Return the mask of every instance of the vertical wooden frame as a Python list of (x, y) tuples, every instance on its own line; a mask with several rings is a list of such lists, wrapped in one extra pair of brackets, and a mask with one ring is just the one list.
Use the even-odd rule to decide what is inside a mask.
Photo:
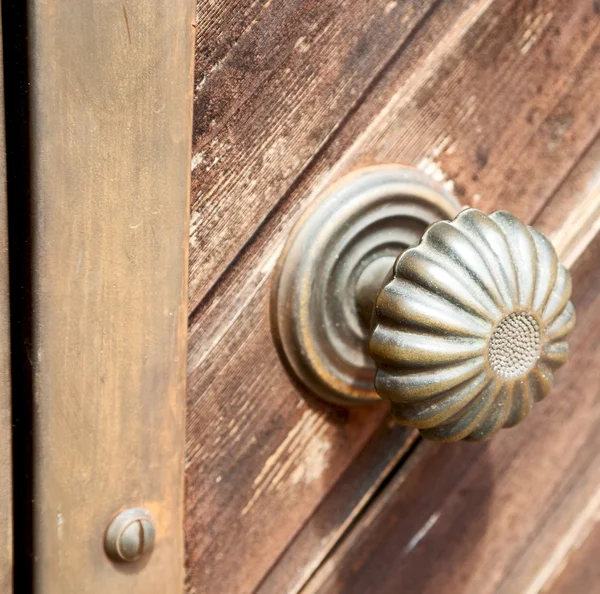
[[(28, 0), (29, 25), (32, 223), (32, 373), (34, 408), (34, 590), (48, 594), (125, 592), (147, 594), (181, 592), (183, 580), (183, 479), (188, 221), (194, 4), (191, 0), (106, 0), (50, 2)], [(145, 506), (155, 517), (157, 538), (153, 554), (130, 565), (111, 563), (103, 552), (104, 531), (115, 513), (130, 506)]]
[[(8, 218), (5, 135), (4, 98), (4, 75), (0, 67), (0, 592), (8, 594), (12, 593), (13, 547), (12, 524), (12, 482), (11, 445), (12, 422), (11, 415), (11, 367), (9, 279), (8, 238)], [(0, 66), (3, 60), (2, 31), (0, 22)]]

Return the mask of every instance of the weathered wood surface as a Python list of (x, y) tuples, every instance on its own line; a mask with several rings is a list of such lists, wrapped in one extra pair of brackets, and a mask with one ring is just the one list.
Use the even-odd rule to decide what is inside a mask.
[(597, 273), (597, 263), (600, 256), (600, 236), (596, 238), (572, 269), (574, 284), (573, 301), (578, 311), (578, 323), (571, 340), (573, 358), (557, 375), (552, 396), (536, 406), (535, 418), (512, 430), (503, 431), (492, 441), (484, 445), (462, 444), (444, 445), (422, 442), (415, 457), (396, 475), (383, 493), (366, 512), (350, 534), (302, 592), (326, 592), (402, 592), (487, 593), (539, 593), (558, 564), (563, 561), (570, 530), (579, 525), (580, 530), (594, 518), (600, 486), (600, 326), (597, 319), (600, 302), (600, 277)]
[(190, 308), (194, 308), (270, 213), (290, 187), (369, 89), (372, 83), (434, 4), (435, 0), (404, 0), (400, 2), (385, 0), (291, 0), (263, 3), (245, 0), (241, 2), (200, 3), (199, 12), (193, 154), (191, 255), (190, 260)]
[[(324, 559), (331, 547), (344, 537), (344, 531), (371, 501), (367, 498), (361, 498), (361, 491), (370, 483), (378, 484), (389, 476), (388, 468), (379, 468), (374, 462), (380, 458), (389, 459), (390, 453), (384, 454), (384, 447), (394, 447), (398, 460), (405, 453), (397, 440), (406, 438), (398, 429), (394, 433), (393, 425), (381, 428), (351, 467), (350, 477), (362, 476), (362, 483), (349, 487), (343, 477), (308, 521), (262, 583), (258, 591), (265, 594), (279, 592), (298, 592), (306, 580)], [(534, 225), (554, 239), (556, 246), (566, 262), (573, 262), (583, 254), (593, 236), (590, 230), (599, 221), (592, 217), (600, 206), (600, 187), (598, 183), (600, 167), (600, 137), (591, 146), (560, 187), (535, 218)], [(580, 485), (578, 498), (565, 513), (567, 524), (561, 523), (555, 517), (551, 525), (555, 530), (551, 535), (552, 539), (568, 530), (577, 506), (586, 507), (590, 489), (582, 490)], [(539, 544), (541, 560), (550, 557), (548, 545), (543, 543), (538, 535), (535, 541)], [(525, 580), (530, 579), (530, 573), (536, 569), (522, 563), (521, 571)], [(331, 529), (327, 536), (321, 536), (314, 525), (330, 525)], [(370, 459), (372, 476), (362, 465), (367, 463)], [(349, 495), (350, 488), (358, 492), (353, 499)], [(535, 557), (530, 548), (528, 559), (530, 563)], [(406, 443), (413, 442), (417, 435), (413, 435)], [(347, 510), (347, 501), (354, 506)], [(563, 503), (562, 508), (569, 508)]]
[[(588, 519), (587, 533), (591, 530), (591, 534), (580, 535), (580, 541), (573, 543), (575, 547), (566, 564), (558, 569), (558, 575), (553, 576), (552, 581), (548, 588), (544, 590), (544, 594), (583, 594), (592, 593), (598, 590), (600, 582), (600, 565), (598, 561), (600, 553), (600, 529), (597, 524), (600, 519), (600, 510), (596, 509), (594, 516)], [(596, 492), (596, 502), (599, 496)]]
[[(386, 421), (385, 407), (343, 411), (319, 404), (291, 381), (277, 358), (271, 339), (268, 314), (269, 274), (295, 218), (317, 191), (357, 166), (395, 161), (415, 164), (452, 185), (463, 201), (486, 209), (505, 208), (531, 221), (555, 191), (600, 129), (598, 50), (599, 18), (590, 2), (457, 1), (436, 3), (421, 20), (403, 22), (410, 2), (369, 3), (376, 22), (385, 15), (396, 37), (408, 35), (390, 57), (387, 37), (370, 35), (366, 58), (353, 54), (356, 65), (363, 59), (382, 68), (349, 103), (344, 91), (326, 85), (332, 65), (323, 49), (334, 37), (340, 45), (333, 55), (350, 54), (363, 37), (349, 34), (353, 19), (365, 19), (342, 2), (320, 3), (318, 10), (329, 11), (327, 33), (309, 43), (310, 77), (303, 53), (296, 50), (266, 73), (257, 66), (258, 86), (238, 65), (235, 51), (264, 64), (281, 21), (275, 17), (290, 3), (249, 4), (221, 2), (199, 8), (199, 61), (194, 150), (193, 173), (192, 285), (188, 372), (187, 515), (188, 586), (191, 592), (251, 592), (261, 585), (260, 591), (297, 591), (365, 503), (371, 486), (361, 486), (363, 496), (328, 494), (336, 486), (375, 480), (367, 464), (353, 466), (353, 461)], [(212, 95), (227, 93), (227, 80), (239, 85), (226, 107), (212, 106), (214, 124), (205, 131), (202, 111)], [(223, 19), (219, 35), (230, 45), (226, 51), (209, 38), (219, 18)], [(334, 520), (317, 506), (333, 506), (339, 495), (343, 511)], [(296, 568), (285, 558), (267, 575), (289, 545), (300, 560)], [(296, 18), (300, 31), (286, 34), (296, 44), (306, 20)], [(295, 110), (297, 94), (310, 94), (311, 100)], [(410, 434), (401, 434), (394, 443), (400, 450)], [(323, 109), (331, 102), (348, 106), (343, 110)], [(281, 77), (296, 81), (295, 86), (281, 83)], [(310, 152), (300, 152), (308, 137)], [(218, 249), (214, 249), (213, 235), (220, 238)]]
[[(592, 114), (568, 107), (591, 95), (597, 86), (585, 70), (594, 66), (589, 47), (596, 37), (598, 16), (588, 0), (566, 4), (557, 0), (508, 2), (489, 0), (457, 1), (441, 6), (434, 2), (395, 1), (266, 2), (268, 3), (223, 1), (199, 5), (192, 191), (192, 227), (190, 265), (190, 309), (194, 309), (247, 243), (253, 241), (258, 227), (278, 213), (272, 211), (293, 189), (303, 174), (340, 134), (349, 143), (365, 131), (366, 119), (353, 117), (356, 127), (346, 125), (350, 115), (372, 97), (377, 110), (395, 93), (395, 106), (379, 115), (395, 127), (394, 146), (371, 146), (361, 143), (362, 159), (369, 162), (393, 156), (409, 162), (434, 159), (456, 183), (459, 194), (466, 182), (485, 207), (498, 196), (510, 197), (525, 184), (532, 202), (549, 182), (531, 170), (541, 159), (545, 168), (574, 157), (556, 149), (572, 135), (575, 148), (588, 137)], [(438, 11), (447, 14), (446, 26), (426, 40), (423, 30)], [(484, 166), (489, 160), (505, 162), (504, 170)], [(227, 23), (235, 23), (236, 31), (227, 31)], [(472, 176), (480, 177), (474, 186)]]
[[(188, 222), (192, 97), (193, 4), (187, 0), (121, 1), (44, 3), (31, 0), (27, 3), (29, 20), (32, 206), (31, 289), (33, 326), (29, 354), (33, 375), (34, 545), (33, 592), (49, 594), (122, 592), (173, 594), (181, 592), (184, 580), (183, 493)], [(147, 561), (125, 567), (114, 563), (105, 555), (103, 543), (107, 525), (118, 512), (132, 506), (146, 507), (156, 522), (156, 546)]]
[[(460, 445), (440, 449), (436, 444), (420, 443), (417, 453), (393, 480), (389, 487), (360, 520), (347, 539), (304, 591), (361, 591), (359, 581), (381, 576), (370, 585), (378, 591), (436, 592), (443, 582), (434, 575), (437, 564), (443, 559), (442, 573), (457, 573), (444, 586), (444, 592), (539, 592), (550, 586), (580, 542), (589, 534), (598, 518), (600, 483), (597, 431), (600, 421), (597, 410), (600, 399), (598, 368), (596, 294), (600, 285), (600, 278), (596, 272), (600, 246), (599, 233), (586, 233), (590, 220), (583, 213), (594, 212), (600, 205), (598, 186), (600, 140), (596, 140), (536, 219), (534, 224), (551, 236), (564, 260), (574, 262), (575, 301), (578, 308), (578, 328), (583, 324), (592, 348), (574, 338), (572, 360), (549, 400), (540, 405), (539, 427), (519, 427), (514, 434), (523, 433), (522, 440), (513, 443), (509, 432), (503, 432), (488, 445), (467, 447)], [(532, 503), (524, 504), (521, 495), (507, 496), (507, 487), (496, 486), (490, 479), (484, 490), (477, 482), (487, 473), (507, 483), (517, 494), (526, 493)], [(497, 563), (503, 559), (500, 553), (509, 558), (497, 583), (486, 583), (486, 576), (498, 575)], [(398, 560), (384, 577), (380, 557), (384, 549), (386, 557)], [(466, 565), (474, 563), (478, 570), (463, 569), (453, 551), (462, 547)], [(473, 553), (466, 547), (472, 523), (474, 531), (486, 536), (472, 544)], [(412, 551), (427, 536), (430, 549), (417, 556)], [(437, 538), (433, 530), (443, 513), (447, 527)], [(568, 417), (570, 408), (577, 409), (575, 418), (561, 425), (561, 415)], [(422, 528), (414, 528), (409, 518), (414, 515), (423, 520)], [(567, 216), (556, 215), (567, 211), (580, 213), (575, 222)], [(440, 479), (436, 464), (442, 465), (449, 474)], [(456, 503), (456, 498), (468, 501), (468, 509)], [(493, 519), (486, 520), (488, 506), (493, 509)], [(426, 507), (433, 496), (437, 510)], [(576, 451), (569, 451), (569, 444), (574, 438)], [(578, 572), (584, 572), (583, 561), (578, 561)], [(490, 456), (495, 461), (492, 470), (488, 470)], [(530, 522), (520, 531), (524, 516)], [(405, 579), (399, 575), (414, 566)], [(521, 447), (532, 452), (524, 455), (519, 451)], [(548, 460), (535, 460), (548, 454)], [(531, 518), (532, 508), (538, 516)]]
[(385, 481), (412, 453), (414, 445), (418, 440), (417, 433), (401, 426), (390, 418), (378, 427), (371, 438), (303, 526), (256, 590), (257, 594), (279, 593), (294, 594), (307, 582), (333, 548), (344, 536), (346, 532), (362, 511), (383, 487)]
[(535, 223), (540, 230), (549, 235), (558, 252), (565, 254), (564, 263), (568, 267), (578, 259), (587, 245), (600, 229), (600, 136), (596, 138), (584, 155), (574, 167), (565, 181), (537, 217)]

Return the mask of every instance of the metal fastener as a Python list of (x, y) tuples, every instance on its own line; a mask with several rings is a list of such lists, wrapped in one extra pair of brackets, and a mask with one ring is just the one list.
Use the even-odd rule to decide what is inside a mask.
[(149, 553), (153, 548), (155, 537), (155, 528), (154, 521), (149, 511), (143, 508), (129, 508), (116, 516), (109, 525), (105, 538), (105, 551), (112, 560), (123, 562), (132, 562)]

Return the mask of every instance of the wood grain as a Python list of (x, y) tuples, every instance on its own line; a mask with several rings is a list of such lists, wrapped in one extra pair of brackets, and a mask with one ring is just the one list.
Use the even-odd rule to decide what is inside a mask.
[(548, 594), (570, 594), (594, 592), (600, 583), (600, 566), (598, 562), (598, 556), (600, 552), (600, 529), (597, 524), (600, 517), (596, 508), (596, 515), (588, 521), (592, 526), (592, 531), (583, 542), (578, 542), (565, 567), (561, 568), (560, 573), (549, 587), (542, 590)]
[[(383, 435), (379, 431), (352, 464), (348, 473), (355, 482), (348, 486), (344, 477), (337, 483), (285, 552), (278, 560), (257, 591), (262, 594), (281, 592), (298, 592), (335, 544), (342, 540), (352, 521), (370, 504), (372, 497), (360, 497), (367, 486), (376, 485), (386, 480), (396, 470), (387, 466), (382, 467), (379, 461), (390, 459), (390, 452), (384, 451), (387, 446), (394, 449), (395, 460), (400, 459), (406, 449), (395, 439), (387, 427)], [(574, 261), (581, 256), (593, 237), (589, 231), (593, 219), (587, 213), (595, 213), (600, 202), (600, 197), (595, 191), (600, 163), (597, 139), (586, 152), (536, 218), (534, 222), (535, 226), (557, 241), (556, 247), (567, 261)], [(543, 565), (544, 559), (553, 558), (548, 551), (553, 550), (562, 551), (556, 540), (569, 530), (578, 515), (584, 517), (578, 510), (587, 509), (587, 501), (596, 486), (593, 479), (586, 489), (581, 479), (571, 495), (572, 502), (561, 502), (562, 517), (557, 514), (548, 524), (549, 532), (546, 540), (538, 533), (535, 541), (539, 552), (537, 556), (533, 554), (531, 546), (527, 556), (528, 564), (519, 562), (512, 574), (514, 580), (518, 571), (528, 584), (534, 571), (544, 575), (543, 569), (529, 567), (533, 559)], [(321, 537), (312, 525), (327, 524), (331, 527), (327, 538)], [(521, 590), (526, 586), (511, 581), (507, 594)], [(558, 562), (562, 562), (568, 550), (562, 552)], [(416, 438), (414, 433), (411, 438), (407, 443), (413, 443)], [(356, 495), (352, 498), (350, 489), (356, 490)], [(371, 488), (367, 493), (372, 496), (374, 492)], [(568, 237), (569, 241), (562, 241), (562, 237)], [(363, 469), (362, 464), (371, 466)]]
[[(287, 0), (283, 2), (267, 2), (223, 55), (216, 53), (209, 68), (202, 56), (208, 53), (202, 48), (204, 36), (200, 35), (194, 122), (190, 276), (190, 309), (195, 307), (299, 175), (346, 117), (435, 2), (431, 0), (390, 2), (386, 0)], [(217, 2), (215, 6), (200, 10), (201, 29), (205, 29), (212, 13), (219, 13), (225, 3)], [(232, 34), (221, 33), (221, 39), (232, 41)], [(240, 6), (230, 18), (243, 12)]]
[(598, 135), (584, 155), (577, 163), (565, 181), (536, 218), (536, 227), (543, 232), (548, 233), (553, 243), (558, 251), (567, 255), (564, 261), (566, 266), (570, 266), (580, 257), (582, 252), (600, 229), (600, 139)]
[[(307, 542), (307, 549), (291, 547), (302, 560), (296, 569), (273, 569), (281, 577), (271, 583), (296, 589), (333, 546), (330, 535), (342, 530), (364, 502), (354, 507), (348, 495), (348, 511), (322, 527), (309, 520), (386, 418), (385, 408), (342, 411), (320, 405), (291, 381), (279, 362), (271, 340), (268, 315), (269, 274), (298, 212), (324, 187), (357, 166), (395, 161), (413, 163), (453, 186), (464, 202), (490, 209), (504, 207), (530, 221), (559, 186), (579, 156), (588, 148), (600, 128), (597, 67), (600, 22), (588, 2), (569, 7), (559, 2), (504, 2), (488, 0), (436, 4), (365, 93), (307, 164), (302, 161), (291, 176), (284, 166), (288, 148), (277, 153), (277, 165), (286, 181), (275, 192), (235, 191), (235, 205), (231, 205), (223, 184), (234, 184), (245, 157), (230, 146), (210, 169), (197, 165), (192, 176), (220, 190), (207, 195), (203, 213), (217, 212), (229, 234), (221, 240), (229, 256), (216, 269), (192, 267), (192, 278), (206, 286), (192, 297), (188, 368), (187, 511), (188, 589), (192, 592), (251, 592), (263, 582), (262, 591), (269, 591), (267, 573), (290, 543)], [(285, 103), (284, 90), (272, 88), (267, 80), (216, 133), (238, 138), (253, 134), (252, 105), (261, 101)], [(230, 218), (231, 209), (240, 210), (249, 202), (266, 213), (263, 218)], [(274, 120), (260, 120), (267, 134), (287, 112), (284, 108)], [(205, 241), (191, 250), (194, 262), (207, 254)], [(261, 168), (252, 168), (251, 179), (262, 185)], [(300, 127), (313, 129), (309, 110)], [(206, 222), (201, 213), (192, 244)], [(210, 95), (212, 85), (207, 77), (201, 90)], [(352, 10), (342, 14), (346, 22), (355, 18)], [(321, 95), (313, 93), (313, 102), (319, 105)], [(314, 535), (299, 532), (305, 524)], [(315, 76), (327, 76), (325, 65)], [(370, 45), (377, 46), (381, 40), (374, 36)], [(213, 278), (226, 268), (215, 286)]]
[(411, 455), (414, 445), (418, 440), (417, 434), (389, 418), (376, 429), (368, 442), (329, 492), (315, 511), (307, 520), (285, 551), (277, 561), (256, 590), (256, 594), (278, 593), (295, 594), (299, 592), (326, 557), (338, 543), (362, 511), (383, 487), (385, 481), (404, 460)]
[[(33, 331), (30, 354), (33, 371), (34, 424), (34, 591), (48, 593), (179, 593), (183, 584), (183, 437), (185, 394), (186, 278), (192, 101), (193, 5), (187, 0), (108, 2), (28, 2), (31, 69), (32, 262), (31, 267)], [(157, 537), (153, 555), (126, 567), (109, 561), (103, 550), (104, 532), (115, 513), (132, 506), (146, 507), (155, 517)]]
[[(586, 143), (599, 116), (570, 108), (593, 94), (596, 84), (593, 52), (588, 51), (597, 34), (597, 17), (590, 2), (578, 1), (575, 7), (551, 0), (540, 2), (503, 2), (483, 0), (439, 7), (450, 19), (438, 37), (421, 46), (412, 39), (431, 17), (408, 3), (381, 2), (347, 6), (341, 2), (311, 4), (328, 15), (302, 10), (303, 18), (272, 12), (284, 9), (289, 3), (269, 3), (227, 54), (206, 72), (206, 64), (196, 74), (198, 81), (192, 186), (193, 205), (190, 268), (191, 286), (190, 309), (194, 310), (247, 242), (254, 241), (257, 227), (276, 214), (272, 211), (301, 180), (304, 173), (339, 135), (342, 126), (347, 132), (345, 149), (360, 136), (380, 132), (381, 119), (374, 130), (366, 130), (366, 119), (353, 117), (356, 127), (346, 121), (371, 96), (395, 97), (391, 105), (374, 98), (397, 137), (382, 150), (377, 138), (359, 140), (359, 152), (345, 167), (394, 159), (427, 166), (453, 180), (458, 195), (473, 187), (473, 201), (487, 209), (500, 194), (504, 200), (525, 186), (520, 215), (554, 179), (540, 173), (573, 158), (560, 143), (571, 140), (574, 148)], [(329, 19), (327, 29), (315, 40), (305, 35), (304, 26), (320, 32), (321, 18)], [(293, 50), (292, 42), (307, 38), (308, 52)], [(490, 160), (506, 163), (502, 173), (486, 166)], [(197, 123), (217, 109), (218, 113), (205, 126)], [(277, 44), (280, 30), (286, 31), (286, 47)], [(548, 162), (543, 170), (537, 164), (538, 158)], [(289, 33), (290, 17), (298, 27)], [(238, 52), (247, 60), (238, 66)], [(398, 38), (392, 49), (387, 43)], [(425, 8), (429, 3), (414, 3)]]
[[(11, 391), (10, 307), (9, 288), (8, 225), (5, 129), (4, 104), (4, 73), (0, 69), (0, 591), (9, 594), (13, 591), (13, 576), (12, 485), (11, 437), (12, 433)], [(0, 42), (0, 65), (3, 63), (3, 50)], [(0, 41), (2, 40), (2, 29), (0, 23)]]
[(600, 403), (600, 326), (597, 322), (600, 282), (596, 264), (600, 255), (600, 236), (596, 236), (586, 251), (576, 248), (581, 255), (573, 268), (574, 300), (579, 320), (571, 342), (573, 356), (563, 371), (557, 374), (553, 395), (538, 405), (533, 418), (516, 429), (504, 431), (486, 445), (455, 444), (443, 446), (422, 442), (416, 455), (393, 479), (302, 592), (418, 592), (537, 593), (543, 589), (596, 517), (600, 484), (599, 448)]

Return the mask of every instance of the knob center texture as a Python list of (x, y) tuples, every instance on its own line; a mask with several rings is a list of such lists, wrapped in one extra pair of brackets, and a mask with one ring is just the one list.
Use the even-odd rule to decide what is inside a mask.
[(540, 356), (541, 340), (540, 327), (535, 318), (529, 312), (515, 312), (507, 316), (499, 322), (490, 339), (488, 349), (488, 358), (490, 366), (496, 375), (506, 378), (514, 378), (522, 375), (531, 369)]

